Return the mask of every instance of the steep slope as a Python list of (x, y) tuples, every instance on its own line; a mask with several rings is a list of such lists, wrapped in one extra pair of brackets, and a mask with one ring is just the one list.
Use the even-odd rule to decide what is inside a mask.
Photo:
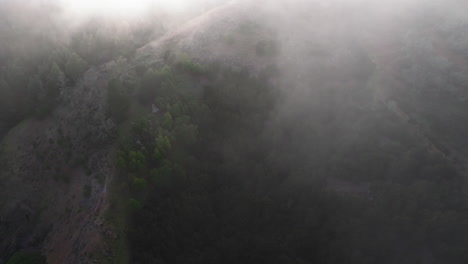
[[(2, 201), (6, 201), (1, 213), (7, 222), (2, 226), (6, 235), (2, 241), (2, 255), (11, 250), (43, 247), (42, 240), (66, 226), (77, 231), (83, 221), (89, 221), (87, 215), (99, 211), (94, 208), (102, 198), (106, 182), (111, 176), (108, 172), (113, 160), (109, 160), (109, 146), (113, 125), (105, 116), (103, 108), (103, 89), (98, 88), (106, 84), (106, 71), (90, 70), (77, 86), (67, 91), (68, 99), (45, 121), (26, 120), (10, 131), (3, 141), (2, 155), (6, 170), (2, 172), (2, 189), (6, 190), (2, 195)], [(58, 250), (66, 241), (54, 241), (53, 248)], [(83, 194), (86, 188), (90, 189), (89, 193)], [(67, 235), (72, 232), (62, 232)]]
[[(0, 208), (2, 240), (0, 244), (0, 258), (19, 250), (39, 250), (46, 255), (49, 263), (92, 263), (92, 252), (103, 251), (108, 255), (114, 254), (105, 239), (121, 236), (104, 217), (108, 204), (110, 191), (117, 173), (115, 167), (116, 139), (120, 127), (107, 114), (107, 86), (112, 79), (132, 82), (141, 67), (162, 67), (166, 64), (191, 61), (234, 71), (246, 71), (252, 76), (260, 75), (266, 71), (282, 72), (274, 82), (284, 96), (264, 130), (273, 133), (267, 138), (276, 143), (276, 151), (293, 154), (277, 162), (277, 170), (285, 174), (294, 165), (300, 165), (305, 174), (298, 169), (286, 182), (307, 185), (310, 175), (333, 175), (325, 179), (322, 187), (343, 194), (370, 201), (379, 195), (379, 190), (378, 177), (386, 177), (383, 182), (393, 185), (400, 164), (410, 167), (400, 156), (410, 157), (413, 149), (422, 148), (421, 153), (434, 152), (436, 162), (445, 148), (453, 148), (459, 163), (466, 164), (466, 140), (460, 136), (442, 136), (430, 129), (415, 133), (413, 127), (406, 125), (405, 115), (420, 123), (424, 114), (405, 110), (403, 115), (391, 105), (406, 93), (391, 93), (401, 78), (397, 75), (398, 65), (393, 59), (401, 55), (398, 50), (402, 43), (391, 45), (402, 33), (380, 33), (392, 28), (386, 21), (376, 28), (367, 28), (358, 34), (354, 24), (359, 17), (331, 10), (324, 6), (304, 1), (302, 8), (286, 5), (233, 2), (210, 11), (172, 32), (138, 50), (133, 58), (116, 60), (88, 71), (76, 86), (63, 91), (61, 105), (45, 121), (26, 120), (10, 131), (2, 142), (2, 167), (7, 168), (0, 173)], [(450, 113), (459, 112), (451, 124), (461, 124), (466, 113), (455, 108)], [(200, 76), (193, 86), (206, 86), (217, 82)], [(444, 142), (444, 148), (432, 143), (428, 147), (423, 145), (433, 137)], [(152, 108), (144, 105), (142, 113), (152, 113)], [(355, 157), (355, 153), (372, 153), (368, 156)], [(427, 256), (427, 247), (416, 254)], [(358, 160), (358, 165), (350, 164), (345, 160)], [(295, 263), (307, 263), (298, 257)], [(394, 251), (401, 254), (405, 249), (399, 248)], [(444, 52), (451, 62), (453, 55)], [(313, 17), (308, 10), (314, 10)]]
[[(114, 61), (88, 71), (75, 87), (68, 88), (62, 95), (62, 104), (45, 121), (25, 120), (7, 134), (2, 143), (2, 167), (7, 168), (1, 172), (2, 204), (0, 214), (3, 220), (0, 226), (2, 235), (0, 250), (3, 259), (18, 250), (41, 250), (48, 258), (49, 263), (74, 263), (88, 257), (83, 253), (94, 250), (106, 228), (102, 226), (102, 214), (106, 206), (107, 189), (114, 175), (113, 162), (113, 143), (115, 132), (115, 123), (106, 116), (106, 88), (109, 81), (114, 78), (125, 79), (127, 75), (132, 73), (137, 65), (159, 63), (162, 59), (167, 47), (176, 41), (180, 45), (174, 48), (178, 53), (188, 52), (181, 47), (188, 45), (193, 48), (209, 48), (199, 43), (206, 37), (222, 38), (227, 27), (217, 28), (220, 19), (230, 26), (239, 26), (235, 22), (244, 9), (230, 4), (211, 11), (192, 21), (180, 29), (138, 51), (135, 59), (131, 61), (121, 60)], [(200, 52), (196, 49), (195, 54), (204, 59), (220, 59), (221, 50), (217, 53)], [(224, 49), (231, 50), (232, 54), (226, 56), (225, 61), (230, 63), (236, 49)], [(248, 51), (243, 58), (248, 58), (252, 51)], [(242, 58), (238, 58), (237, 63), (242, 63)], [(225, 17), (233, 17), (226, 21)]]

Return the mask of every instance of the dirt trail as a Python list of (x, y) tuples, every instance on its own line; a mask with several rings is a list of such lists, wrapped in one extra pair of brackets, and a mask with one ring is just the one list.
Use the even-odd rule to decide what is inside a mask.
[(115, 167), (106, 165), (100, 168), (100, 172), (105, 176), (105, 180), (101, 190), (95, 195), (95, 201), (93, 205), (83, 217), (78, 226), (67, 241), (63, 241), (62, 246), (58, 249), (59, 253), (53, 260), (48, 260), (53, 264), (72, 263), (76, 263), (83, 260), (84, 249), (87, 248), (87, 244), (91, 237), (99, 236), (102, 231), (96, 220), (102, 215), (103, 211), (106, 207), (108, 186), (111, 184), (115, 174)]

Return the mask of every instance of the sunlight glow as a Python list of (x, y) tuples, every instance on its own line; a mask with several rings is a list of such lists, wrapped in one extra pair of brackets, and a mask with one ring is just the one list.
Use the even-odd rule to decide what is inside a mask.
[(182, 11), (188, 7), (189, 0), (61, 0), (64, 2), (65, 6), (70, 12), (80, 15), (99, 15), (103, 14), (108, 15), (117, 15), (134, 16), (142, 13), (149, 8), (154, 7), (161, 8), (173, 12)]

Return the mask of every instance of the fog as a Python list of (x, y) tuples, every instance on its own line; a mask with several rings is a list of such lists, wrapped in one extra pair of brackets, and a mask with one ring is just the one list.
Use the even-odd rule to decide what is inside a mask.
[(468, 264), (468, 181), (468, 4), (464, 0), (163, 0), (0, 0), (0, 201), (0, 264), (31, 263), (159, 263), (163, 264), (194, 263), (272, 263), (287, 264), (395, 263)]

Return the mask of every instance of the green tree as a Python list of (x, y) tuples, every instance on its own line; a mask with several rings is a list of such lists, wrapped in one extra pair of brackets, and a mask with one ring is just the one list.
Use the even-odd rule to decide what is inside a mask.
[(158, 161), (163, 157), (161, 152), (158, 147), (156, 147), (153, 152), (153, 159), (156, 161)]
[(173, 120), (172, 116), (170, 112), (166, 112), (164, 115), (162, 123), (162, 127), (168, 130), (171, 130), (173, 126)]
[(134, 176), (132, 179), (132, 187), (134, 191), (136, 191), (140, 192), (144, 190), (146, 188), (147, 184), (146, 180), (143, 178), (138, 177)]
[(178, 82), (177, 81), (176, 76), (171, 68), (167, 65), (161, 69), (161, 70), (159, 74), (161, 82), (161, 84), (158, 90), (158, 91), (161, 95), (174, 94), (174, 91), (177, 87)]
[(127, 161), (126, 153), (123, 151), (118, 151), (117, 156), (117, 167), (121, 169), (126, 169), (128, 168)]
[(184, 105), (179, 102), (178, 102), (174, 104), (170, 106), (169, 106), (168, 110), (173, 117), (176, 118), (183, 115), (185, 113), (184, 109)]
[(159, 151), (161, 155), (164, 155), (168, 153), (171, 148), (171, 144), (170, 140), (167, 136), (159, 135), (156, 139), (156, 144)]
[(195, 75), (201, 75), (205, 74), (206, 70), (205, 69), (201, 64), (194, 62), (191, 60), (187, 58), (185, 58), (179, 62), (179, 66), (184, 70), (189, 73)]
[(142, 152), (138, 151), (130, 151), (128, 155), (128, 168), (132, 171), (136, 172), (140, 171), (145, 168), (146, 164), (146, 158), (144, 154)]
[(129, 199), (127, 204), (130, 209), (134, 211), (136, 211), (142, 209), (143, 206), (141, 202), (133, 198), (131, 198)]
[(161, 163), (159, 167), (151, 170), (151, 180), (156, 184), (160, 186), (166, 186), (169, 184), (173, 172), (173, 168), (172, 164), (169, 160), (165, 159)]

